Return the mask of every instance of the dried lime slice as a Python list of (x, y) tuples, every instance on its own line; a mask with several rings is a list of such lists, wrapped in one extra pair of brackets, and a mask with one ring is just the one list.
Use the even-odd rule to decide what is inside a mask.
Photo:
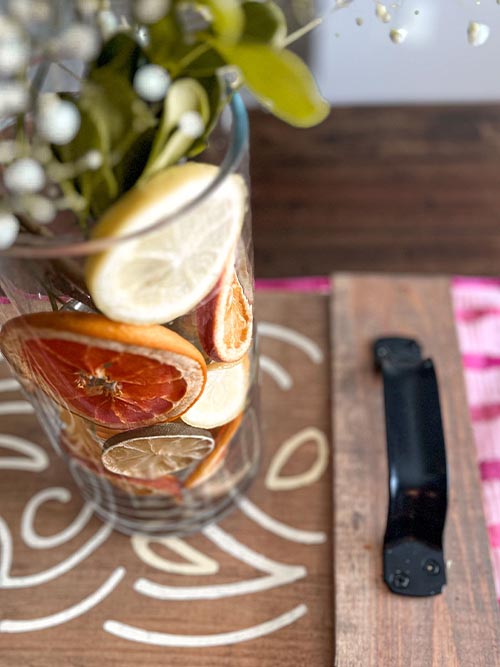
[(106, 441), (102, 455), (102, 463), (107, 470), (116, 474), (139, 479), (154, 480), (189, 467), (194, 462), (203, 460), (214, 448), (215, 444), (210, 432), (180, 424), (165, 424), (147, 428), (143, 428), (118, 434)]

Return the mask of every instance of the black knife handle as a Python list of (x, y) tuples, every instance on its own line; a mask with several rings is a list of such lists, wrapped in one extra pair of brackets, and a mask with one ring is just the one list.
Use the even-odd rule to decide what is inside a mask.
[(413, 596), (428, 596), (440, 593), (446, 582), (446, 575), (443, 551), (443, 535), (447, 506), (447, 464), (437, 381), (433, 361), (422, 358), (420, 347), (416, 341), (407, 338), (389, 337), (378, 339), (374, 344), (375, 365), (383, 372), (385, 411), (389, 474), (389, 504), (386, 530), (384, 540), (384, 580), (394, 593)]

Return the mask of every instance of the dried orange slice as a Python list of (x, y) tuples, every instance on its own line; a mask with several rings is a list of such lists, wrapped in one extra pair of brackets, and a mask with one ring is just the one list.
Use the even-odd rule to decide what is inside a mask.
[(196, 315), (199, 339), (206, 353), (211, 360), (222, 362), (235, 362), (242, 358), (248, 350), (252, 341), (252, 327), (253, 317), (252, 308), (244, 292), (234, 269), (233, 262), (227, 266), (216, 285), (205, 302), (196, 310)]
[(196, 468), (186, 479), (183, 486), (188, 489), (196, 487), (214, 475), (221, 467), (225, 459), (232, 439), (241, 424), (243, 414), (239, 416), (229, 423), (221, 427), (218, 431), (215, 437), (215, 448)]
[(177, 334), (159, 325), (139, 326), (114, 322), (100, 315), (78, 312), (37, 313), (12, 319), (0, 331), (0, 349), (19, 374), (33, 381), (56, 402), (69, 410), (106, 428), (115, 429), (133, 428), (176, 419), (195, 402), (203, 390), (206, 377), (206, 367), (201, 353), (190, 343)]
[(113, 436), (105, 444), (101, 462), (108, 471), (128, 477), (149, 480), (153, 480), (189, 467), (193, 462), (203, 460), (214, 448), (215, 444), (210, 432), (178, 424), (166, 424), (148, 428), (138, 429)]
[(200, 428), (211, 429), (226, 424), (243, 412), (247, 398), (247, 393), (249, 386), (249, 361), (247, 356), (240, 361), (231, 365), (216, 363), (209, 364), (207, 368), (207, 381), (203, 393), (197, 401), (187, 412), (182, 415), (182, 420), (189, 425)]

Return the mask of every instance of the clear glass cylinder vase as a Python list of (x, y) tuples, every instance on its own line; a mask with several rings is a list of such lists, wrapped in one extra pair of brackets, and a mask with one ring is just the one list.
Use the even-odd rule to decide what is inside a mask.
[[(249, 201), (247, 116), (241, 99), (235, 94), (212, 134), (208, 148), (191, 164), (176, 186), (184, 191), (181, 207), (172, 206), (168, 180), (157, 187), (154, 196), (128, 202), (121, 214), (131, 216), (130, 207), (146, 207), (150, 218), (112, 236), (85, 236), (68, 210), (64, 211), (49, 224), (40, 225), (41, 235), (26, 229), (0, 257), (1, 317), (0, 348), (19, 380), (55, 450), (63, 457), (84, 498), (93, 504), (96, 514), (124, 533), (190, 534), (224, 514), (256, 473), (260, 449), (253, 311), (253, 259)], [(142, 323), (142, 313), (158, 308), (160, 323)]]

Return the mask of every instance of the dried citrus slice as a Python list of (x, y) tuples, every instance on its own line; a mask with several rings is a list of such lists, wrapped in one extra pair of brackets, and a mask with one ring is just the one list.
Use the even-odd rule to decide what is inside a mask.
[(234, 419), (244, 410), (249, 382), (249, 364), (248, 357), (244, 357), (241, 361), (231, 365), (216, 363), (210, 364), (207, 368), (207, 381), (203, 393), (197, 401), (187, 412), (182, 415), (182, 420), (186, 423), (196, 427), (209, 429), (217, 427), (227, 423)]
[(195, 461), (203, 460), (214, 448), (215, 444), (210, 432), (177, 424), (166, 424), (122, 433), (112, 437), (105, 444), (101, 462), (108, 471), (128, 477), (150, 480), (154, 480), (164, 476), (188, 467)]
[(209, 296), (197, 310), (196, 315), (199, 338), (204, 350), (211, 360), (223, 362), (235, 362), (242, 358), (248, 350), (252, 341), (252, 325), (253, 317), (252, 308), (244, 293), (235, 271), (232, 262), (226, 268)]
[[(247, 191), (242, 177), (234, 174), (224, 178), (221, 184), (196, 204), (151, 234), (144, 234), (125, 243), (115, 243), (112, 248), (90, 258), (87, 263), (85, 273), (87, 284), (94, 302), (103, 313), (112, 319), (130, 323), (147, 324), (168, 322), (192, 310), (214, 287), (239, 236), (246, 209)], [(146, 182), (133, 188), (108, 210), (93, 230), (93, 238), (120, 237), (144, 230), (181, 210), (210, 187), (219, 174), (218, 168), (211, 165), (190, 162), (166, 169)]]
[(186, 479), (183, 486), (189, 489), (196, 487), (214, 475), (221, 467), (225, 459), (232, 439), (241, 424), (242, 418), (240, 414), (238, 417), (220, 428), (215, 436), (215, 448), (196, 468)]
[(60, 415), (62, 424), (61, 435), (62, 444), (68, 452), (79, 459), (83, 460), (98, 466), (100, 462), (102, 450), (102, 443), (96, 435), (91, 430), (92, 424), (66, 410), (62, 409)]
[[(181, 484), (179, 479), (173, 475), (169, 475), (153, 480), (147, 480), (127, 477), (109, 472), (104, 469), (99, 456), (99, 462), (94, 463), (73, 455), (73, 461), (76, 461), (81, 470), (85, 471), (84, 474), (90, 474), (110, 483), (121, 491), (126, 494), (137, 496), (172, 496), (180, 500), (181, 496)], [(93, 481), (92, 485), (100, 483), (97, 481)]]
[(193, 345), (175, 333), (161, 326), (138, 326), (116, 323), (100, 315), (77, 312), (35, 313), (11, 319), (0, 332), (0, 349), (19, 374), (32, 380), (47, 394), (63, 407), (104, 427), (112, 429), (132, 428), (175, 419), (186, 410), (200, 395), (205, 384), (206, 368), (202, 355)]

